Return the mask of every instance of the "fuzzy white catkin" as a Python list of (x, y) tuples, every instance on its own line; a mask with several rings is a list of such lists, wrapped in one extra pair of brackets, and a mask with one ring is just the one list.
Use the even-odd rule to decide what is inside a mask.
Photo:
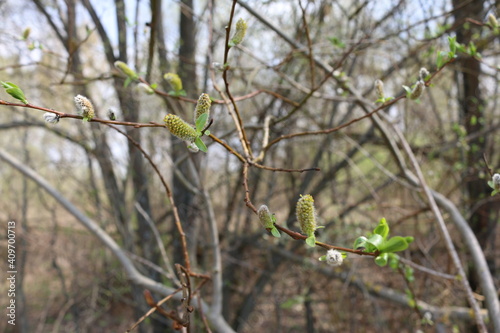
[(341, 253), (337, 250), (332, 249), (328, 250), (326, 256), (326, 263), (332, 266), (338, 266), (342, 265), (343, 261), (343, 257)]

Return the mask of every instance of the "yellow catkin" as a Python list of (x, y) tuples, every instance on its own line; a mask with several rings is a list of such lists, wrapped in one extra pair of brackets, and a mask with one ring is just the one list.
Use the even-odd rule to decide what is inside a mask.
[(177, 137), (185, 141), (192, 142), (196, 139), (197, 135), (195, 129), (189, 124), (177, 116), (172, 114), (167, 114), (164, 119), (165, 124), (170, 132)]
[(195, 108), (194, 117), (194, 122), (203, 114), (207, 113), (207, 122), (208, 122), (210, 115), (211, 100), (208, 94), (204, 93), (202, 93), (199, 98), (197, 104)]
[(298, 201), (296, 207), (296, 213), (301, 229), (302, 233), (308, 236), (314, 235), (314, 232), (317, 228), (315, 216), (314, 200), (311, 195), (307, 194), (302, 196)]

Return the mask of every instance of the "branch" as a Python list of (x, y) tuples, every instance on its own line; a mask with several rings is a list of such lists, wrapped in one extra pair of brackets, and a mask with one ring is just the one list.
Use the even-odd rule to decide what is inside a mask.
[[(100, 228), (96, 222), (89, 218), (52, 186), (41, 176), (33, 170), (22, 163), (2, 149), (0, 149), (0, 158), (27, 177), (34, 181), (35, 183), (46, 191), (76, 219), (83, 225), (107, 247), (120, 262), (123, 267), (128, 278), (132, 282), (142, 287), (153, 291), (165, 296), (173, 294), (177, 291), (141, 274), (137, 269), (121, 247), (104, 230)], [(215, 315), (210, 311), (210, 307), (201, 299), (201, 306), (215, 329), (219, 332), (229, 332), (233, 333), (234, 331), (221, 315)], [(176, 294), (173, 299), (181, 300), (181, 295)]]

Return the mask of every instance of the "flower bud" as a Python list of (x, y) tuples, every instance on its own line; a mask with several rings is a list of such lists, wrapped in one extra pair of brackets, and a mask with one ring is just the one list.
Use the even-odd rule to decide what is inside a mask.
[(44, 113), (43, 117), (45, 121), (45, 122), (55, 124), (59, 122), (60, 118), (61, 117), (57, 114), (48, 112), (46, 113)]
[(314, 232), (317, 228), (315, 216), (314, 200), (311, 195), (308, 194), (301, 197), (298, 201), (296, 207), (296, 213), (301, 229), (302, 233), (308, 236), (314, 235)]
[(424, 67), (422, 67), (419, 72), (419, 77), (421, 81), (425, 81), (425, 78), (430, 74), (428, 70)]
[(488, 21), (489, 25), (493, 28), (495, 28), (499, 27), (499, 24), (496, 17), (491, 13), (488, 16)]
[(337, 250), (333, 249), (331, 249), (327, 251), (327, 252), (325, 260), (327, 263), (328, 264), (332, 266), (338, 266), (342, 265), (343, 261), (343, 257), (341, 253)]
[(153, 95), (155, 92), (150, 86), (142, 82), (138, 84), (138, 88), (144, 92), (145, 93), (149, 95)]
[(24, 40), (28, 39), (29, 36), (31, 31), (30, 27), (28, 27), (25, 29), (24, 30), (22, 34), (22, 39)]
[(500, 174), (496, 173), (495, 173), (492, 178), (493, 183), (494, 187), (495, 190), (500, 191)]
[(377, 94), (377, 97), (380, 99), (384, 99), (385, 97), (384, 90), (384, 86), (383, 81), (382, 81), (378, 79), (375, 82), (375, 86)]
[(123, 73), (128, 77), (133, 80), (137, 80), (139, 77), (137, 73), (133, 70), (125, 63), (121, 61), (115, 61), (114, 65), (115, 67), (116, 68)]
[(211, 100), (208, 94), (204, 93), (202, 93), (199, 98), (197, 104), (195, 108), (194, 117), (194, 122), (203, 114), (207, 113), (207, 123), (210, 115), (210, 112)]
[(192, 143), (191, 143), (187, 146), (188, 150), (194, 153), (198, 153), (200, 149), (199, 148), (193, 141)]
[(418, 80), (410, 94), (410, 99), (414, 100), (419, 98), (422, 94), (425, 89), (425, 85), (424, 81), (420, 80)]
[(177, 74), (173, 73), (166, 73), (164, 76), (164, 78), (171, 86), (175, 92), (178, 92), (182, 90), (183, 89), (183, 85), (181, 80), (179, 76)]
[(261, 223), (264, 228), (269, 229), (270, 229), (274, 227), (273, 217), (269, 210), (269, 208), (265, 205), (261, 205), (259, 209), (258, 210), (258, 216)]
[(107, 114), (108, 119), (113, 120), (113, 121), (116, 120), (116, 116), (115, 112), (111, 109), (108, 109)]
[(171, 114), (167, 114), (164, 119), (165, 124), (169, 131), (174, 135), (182, 140), (190, 142), (194, 142), (197, 137), (197, 134), (194, 128), (186, 122), (179, 117), (175, 115)]
[(74, 97), (75, 106), (76, 104), (78, 114), (82, 116), (84, 121), (88, 121), (95, 117), (95, 113), (94, 108), (90, 100), (86, 97), (81, 95), (78, 95)]
[(237, 45), (241, 43), (243, 40), (246, 34), (247, 27), (247, 23), (241, 18), (237, 21), (236, 26), (236, 31), (232, 38), (229, 42), (229, 46), (232, 47)]

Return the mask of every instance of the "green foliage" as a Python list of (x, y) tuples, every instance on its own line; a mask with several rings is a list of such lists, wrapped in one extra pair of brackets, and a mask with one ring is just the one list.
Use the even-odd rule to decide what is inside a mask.
[(334, 37), (329, 37), (328, 39), (331, 43), (334, 46), (340, 48), (345, 48), (345, 43), (341, 41), (338, 37), (332, 36)]
[(7, 93), (16, 99), (20, 101), (25, 104), (29, 104), (23, 92), (18, 86), (11, 82), (8, 82), (0, 81), (0, 83), (4, 88)]
[(413, 242), (413, 237), (407, 237), (397, 236), (388, 238), (390, 229), (388, 224), (385, 218), (382, 218), (377, 226), (373, 231), (373, 233), (367, 237), (363, 236), (358, 237), (353, 244), (353, 248), (357, 250), (362, 248), (367, 252), (374, 252), (379, 254), (375, 259), (376, 264), (380, 266), (385, 266), (391, 260), (395, 260), (392, 256), (394, 252), (398, 252), (406, 250), (411, 242)]
[(208, 149), (207, 148), (203, 141), (202, 141), (200, 137), (197, 137), (194, 142), (196, 145), (201, 151), (206, 153)]
[(311, 247), (315, 247), (316, 243), (316, 239), (314, 234), (310, 235), (306, 240), (306, 244)]

